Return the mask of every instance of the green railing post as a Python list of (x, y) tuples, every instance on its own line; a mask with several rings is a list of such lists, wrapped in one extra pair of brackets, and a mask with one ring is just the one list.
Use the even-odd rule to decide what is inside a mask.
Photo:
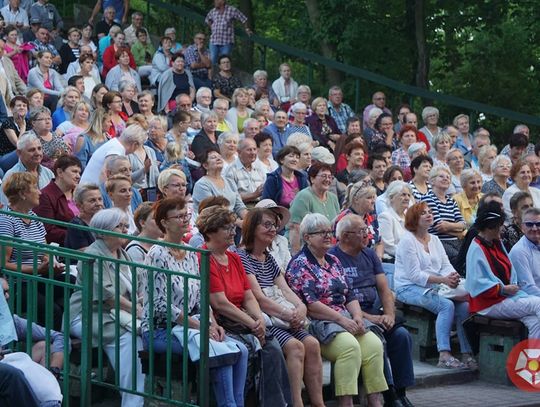
[(201, 322), (200, 326), (201, 334), (200, 359), (199, 364), (199, 387), (200, 391), (199, 400), (199, 405), (202, 407), (207, 407), (209, 404), (209, 395), (206, 389), (209, 389), (209, 370), (208, 366), (209, 346), (209, 323), (210, 319), (209, 310), (209, 251), (201, 255), (200, 273), (201, 303), (201, 312), (200, 314)]
[(81, 407), (91, 406), (91, 386), (92, 364), (92, 336), (93, 304), (93, 272), (94, 260), (87, 260), (82, 262), (82, 266), (80, 271), (82, 274), (82, 307), (81, 318), (82, 326), (81, 349), (81, 374), (80, 378), (81, 388)]

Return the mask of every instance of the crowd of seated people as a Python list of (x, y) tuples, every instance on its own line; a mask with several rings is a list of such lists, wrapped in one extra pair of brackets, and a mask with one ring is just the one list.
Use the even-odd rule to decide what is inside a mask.
[[(133, 260), (153, 267), (199, 275), (200, 259), (191, 251), (129, 240), (132, 235), (209, 249), (210, 257), (211, 340), (227, 343), (238, 352), (234, 362), (212, 366), (211, 379), (219, 406), (243, 406), (248, 392), (257, 389), (259, 406), (302, 406), (302, 383), (313, 406), (323, 406), (322, 358), (334, 363), (334, 390), (341, 406), (351, 406), (361, 381), (370, 406), (412, 406), (405, 390), (414, 384), (410, 335), (395, 314), (395, 299), (436, 313), (436, 339), (441, 369), (478, 369), (462, 323), (471, 313), (523, 321), (531, 338), (540, 338), (540, 273), (535, 265), (540, 258), (540, 143), (534, 146), (528, 126), (517, 123), (505, 146), (494, 146), (488, 129), (474, 126), (465, 113), (445, 122), (435, 106), (425, 106), (416, 113), (404, 103), (392, 111), (383, 92), (373, 94), (370, 104), (357, 113), (344, 102), (344, 91), (334, 83), (325, 94), (313, 94), (309, 86), (295, 82), (290, 64), (282, 63), (278, 72), (255, 71), (252, 83), (243, 83), (234, 68), (242, 68), (231, 54), (234, 20), (246, 25), (246, 17), (224, 1), (217, 1), (206, 19), (211, 33), (196, 32), (192, 44), (178, 44), (172, 26), (162, 34), (147, 31), (142, 13), (106, 6), (101, 21), (92, 25), (103, 4), (98, 0), (89, 22), (80, 27), (65, 27), (55, 7), (43, 0), (24, 10), (17, 0), (9, 0), (8, 13), (28, 13), (27, 19), (9, 21), (0, 44), (0, 60), (8, 90), (0, 96), (5, 112), (0, 127), (0, 201), (6, 210), (125, 234), (123, 239), (0, 213), (0, 234), (41, 244), (50, 243), (120, 260)], [(103, 319), (103, 329), (93, 331), (94, 344), (102, 335), (103, 347), (124, 388), (143, 391), (144, 379), (140, 362), (131, 358), (132, 352), (153, 347), (157, 353), (182, 353), (182, 346), (165, 328), (169, 296), (175, 326), (187, 318), (192, 329), (199, 330), (200, 285), (193, 279), (186, 296), (182, 278), (175, 276), (169, 285), (165, 273), (141, 273), (135, 297), (128, 266), (117, 271), (127, 278), (115, 279), (113, 262), (106, 262), (102, 274), (105, 297), (120, 293), (123, 309), (130, 312), (137, 302), (137, 318), (142, 321), (141, 336), (123, 328), (115, 338), (114, 320), (108, 312), (94, 317)], [(4, 266), (11, 271), (61, 278), (65, 266), (43, 256), (36, 261), (31, 251), (7, 247)], [(60, 332), (65, 304), (70, 306), (69, 334), (81, 337), (81, 292), (66, 301), (63, 292), (54, 293), (53, 327)], [(37, 323), (45, 324), (46, 291), (37, 289)], [(142, 396), (123, 392), (121, 406), (142, 406)], [(461, 355), (453, 354), (449, 339), (455, 323)], [(19, 291), (26, 303), (27, 284)], [(53, 356), (51, 366), (62, 368)]]

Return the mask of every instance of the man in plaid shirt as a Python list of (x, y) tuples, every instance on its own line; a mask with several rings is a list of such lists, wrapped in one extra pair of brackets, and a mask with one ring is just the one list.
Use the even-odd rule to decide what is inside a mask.
[(211, 60), (213, 65), (217, 65), (217, 60), (220, 55), (231, 55), (234, 40), (234, 19), (239, 21), (245, 26), (245, 32), (249, 35), (253, 34), (247, 25), (247, 17), (235, 7), (226, 4), (226, 0), (214, 0), (214, 8), (206, 15), (205, 23), (209, 25), (211, 29), (210, 46), (210, 50)]
[(340, 87), (336, 86), (330, 87), (329, 93), (328, 110), (329, 114), (335, 121), (341, 133), (345, 134), (347, 129), (347, 119), (355, 115), (351, 107), (343, 102), (343, 93)]

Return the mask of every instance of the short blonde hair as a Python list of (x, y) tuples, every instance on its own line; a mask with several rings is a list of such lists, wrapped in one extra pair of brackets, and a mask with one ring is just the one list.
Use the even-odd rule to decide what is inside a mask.
[(327, 106), (327, 101), (325, 98), (321, 97), (317, 97), (312, 101), (311, 105), (312, 111), (313, 109), (314, 113), (318, 105), (322, 103), (326, 106)]
[(118, 183), (122, 181), (125, 181), (132, 185), (132, 180), (128, 177), (124, 175), (120, 174), (117, 174), (112, 176), (107, 180), (105, 184), (106, 190), (107, 193), (111, 193), (115, 191), (116, 188)]
[(164, 170), (159, 174), (157, 183), (160, 191), (163, 191), (164, 189), (168, 184), (171, 176), (176, 176), (182, 179), (187, 183), (187, 179), (185, 174), (180, 170), (175, 168), (169, 168)]
[(437, 165), (431, 169), (429, 176), (429, 179), (430, 181), (436, 178), (441, 172), (445, 172), (446, 173), (451, 177), (452, 177), (452, 174), (450, 170), (446, 167), (441, 165)]
[(475, 177), (482, 179), (482, 178), (481, 174), (476, 170), (472, 168), (470, 168), (462, 171), (460, 178), (460, 183), (463, 189), (469, 180)]
[(28, 172), (16, 172), (11, 174), (8, 178), (4, 180), (2, 187), (4, 193), (8, 199), (10, 204), (17, 202), (22, 192), (27, 191), (30, 186), (38, 186), (38, 180), (36, 176)]

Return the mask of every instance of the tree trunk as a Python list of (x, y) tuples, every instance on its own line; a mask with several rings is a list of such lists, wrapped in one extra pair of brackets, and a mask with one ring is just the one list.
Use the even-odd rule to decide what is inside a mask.
[[(243, 70), (250, 73), (254, 71), (253, 62), (253, 51), (254, 47), (252, 42), (248, 40), (244, 41), (242, 40), (241, 52), (241, 56), (242, 66), (238, 66)], [(253, 12), (253, 6), (251, 0), (239, 0), (239, 10), (246, 15), (248, 21), (248, 25), (255, 33), (255, 24)]]
[[(306, 5), (310, 21), (313, 27), (317, 27), (321, 24), (319, 7), (318, 0), (305, 0)], [(323, 38), (319, 40), (320, 45), (320, 49), (323, 56), (329, 59), (336, 59), (336, 48), (334, 44), (329, 43)], [(341, 84), (343, 77), (342, 72), (326, 67), (325, 69), (326, 73), (327, 81), (331, 86)]]
[(415, 80), (416, 86), (428, 89), (429, 86), (428, 81), (428, 70), (429, 64), (425, 34), (424, 11), (424, 0), (415, 0), (414, 5), (414, 14), (415, 36), (417, 52), (417, 62)]

